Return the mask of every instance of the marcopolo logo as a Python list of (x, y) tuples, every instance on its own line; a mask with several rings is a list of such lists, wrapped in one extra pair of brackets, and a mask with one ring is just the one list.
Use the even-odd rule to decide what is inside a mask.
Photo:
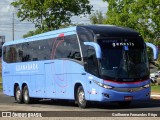
[(17, 72), (22, 71), (34, 71), (38, 70), (38, 65), (34, 63), (30, 64), (26, 64), (20, 65), (16, 65), (16, 70)]
[(113, 48), (114, 47), (125, 46), (135, 46), (135, 44), (131, 42), (122, 42), (118, 43), (112, 43)]

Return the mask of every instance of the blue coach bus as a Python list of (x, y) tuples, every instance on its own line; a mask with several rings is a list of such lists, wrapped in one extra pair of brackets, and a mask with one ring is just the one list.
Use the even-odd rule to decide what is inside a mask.
[[(150, 98), (150, 88), (149, 69), (149, 65), (146, 50), (146, 44), (138, 32), (128, 28), (106, 25), (90, 25), (86, 26), (77, 26), (53, 31), (37, 35), (19, 40), (8, 42), (3, 45), (2, 69), (3, 87), (3, 93), (9, 96), (14, 96), (16, 101), (19, 103), (30, 103), (35, 99), (43, 99), (47, 98), (52, 99), (62, 99), (75, 100), (81, 108), (85, 108), (89, 101), (110, 102), (116, 102), (122, 105), (129, 105), (132, 101), (139, 100), (145, 100)], [(153, 46), (155, 59), (156, 57), (156, 49), (154, 45), (147, 43)]]

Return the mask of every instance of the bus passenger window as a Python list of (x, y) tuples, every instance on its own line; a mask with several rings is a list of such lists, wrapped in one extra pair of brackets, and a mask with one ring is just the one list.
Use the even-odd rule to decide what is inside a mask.
[(8, 52), (9, 52), (8, 55), (8, 57), (9, 63), (13, 63), (16, 62), (17, 58), (17, 52), (15, 46), (11, 46)]
[(65, 37), (66, 44), (67, 46), (66, 45), (67, 51), (66, 49), (67, 53), (67, 56), (65, 57), (73, 59), (80, 61), (81, 61), (81, 57), (80, 50), (78, 42), (76, 35), (70, 35)]

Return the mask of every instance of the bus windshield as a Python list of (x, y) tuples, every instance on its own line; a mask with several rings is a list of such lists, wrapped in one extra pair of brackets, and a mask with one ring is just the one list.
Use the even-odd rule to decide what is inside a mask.
[[(101, 41), (100, 44), (102, 51), (102, 57), (100, 61), (100, 69), (102, 78), (105, 79), (120, 81), (134, 81), (147, 79), (149, 76), (149, 68), (147, 56), (146, 52), (143, 46), (135, 47), (135, 43), (133, 41), (125, 43), (127, 42), (118, 41), (118, 44), (117, 41), (115, 46), (114, 44), (116, 43), (112, 41), (112, 47), (105, 47), (107, 46), (108, 42), (104, 44), (102, 46), (103, 41)], [(125, 46), (122, 44), (126, 44), (127, 45)], [(116, 47), (116, 45), (117, 45), (119, 46)], [(106, 46), (104, 45), (106, 44)], [(128, 46), (127, 44), (128, 43)]]

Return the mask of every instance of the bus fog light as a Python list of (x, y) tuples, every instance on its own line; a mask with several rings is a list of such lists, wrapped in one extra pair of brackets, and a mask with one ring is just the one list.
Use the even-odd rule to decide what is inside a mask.
[(105, 93), (103, 93), (104, 96), (108, 98), (110, 97), (110, 95)]
[(147, 93), (146, 96), (150, 96), (150, 93)]

